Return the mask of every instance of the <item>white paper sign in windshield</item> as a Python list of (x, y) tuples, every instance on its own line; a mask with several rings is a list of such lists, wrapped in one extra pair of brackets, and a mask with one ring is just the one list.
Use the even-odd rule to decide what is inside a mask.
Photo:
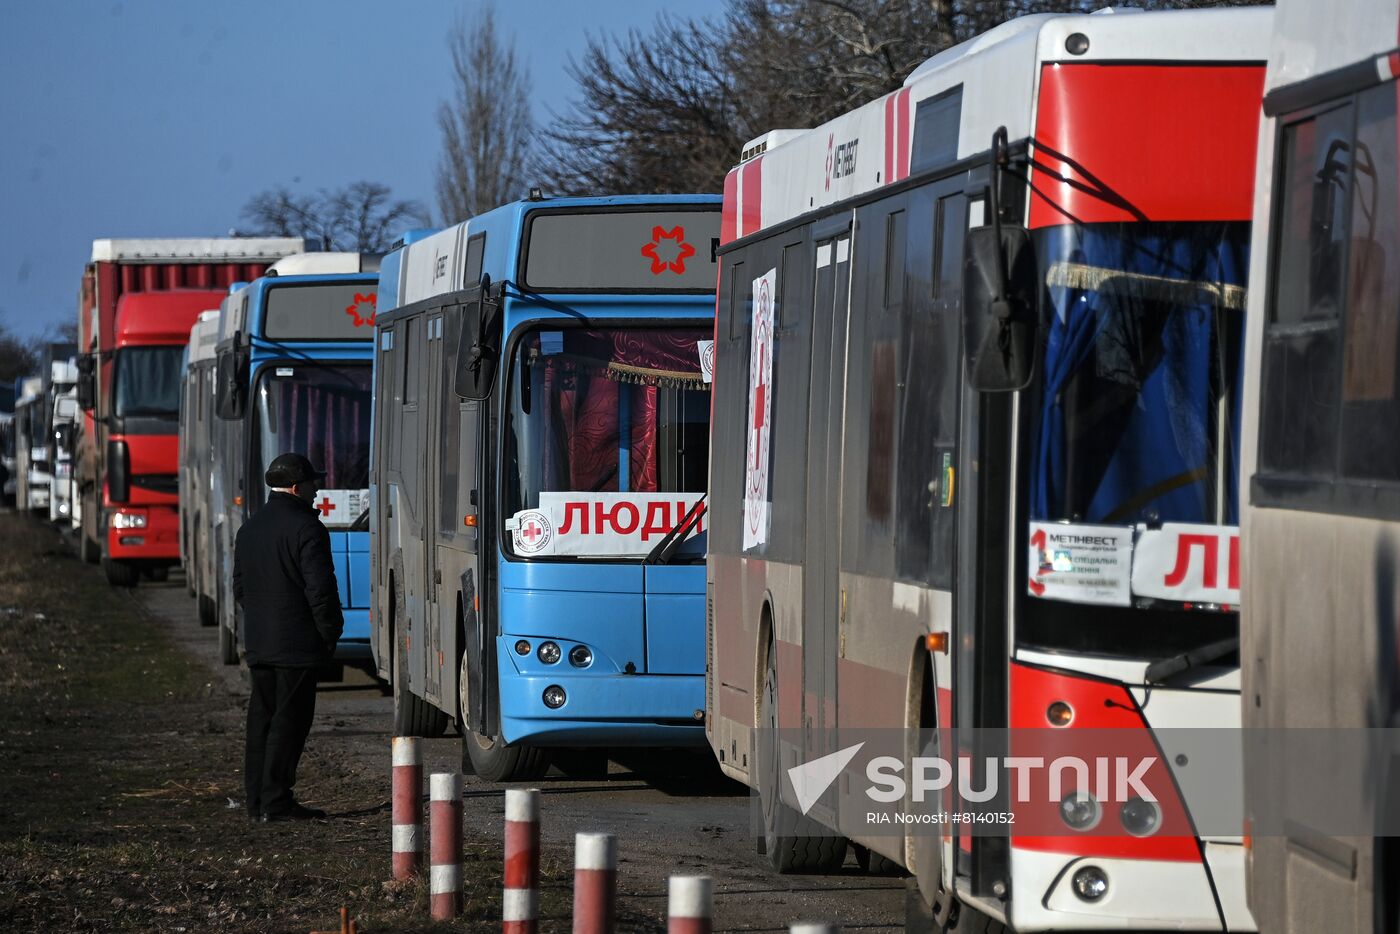
[(697, 350), (700, 358), (701, 374), (703, 381), (708, 384), (713, 382), (715, 355), (715, 342), (711, 340), (699, 340), (697, 344)]
[[(515, 553), (522, 556), (645, 557), (688, 513), (702, 497), (704, 493), (598, 493), (565, 491), (540, 493), (539, 508), (519, 511), (505, 525), (511, 534)], [(707, 526), (703, 515), (688, 539), (706, 530)]]
[(1238, 605), (1240, 601), (1239, 532), (1237, 527), (1175, 523), (1165, 523), (1161, 529), (1143, 531), (1139, 537), (1133, 562), (1132, 591), (1141, 596), (1184, 602)]
[(348, 490), (344, 489), (326, 489), (319, 492), (311, 505), (317, 510), (322, 523), (331, 528), (339, 528), (348, 526), (354, 523), (369, 505), (369, 489)]
[(528, 225), (525, 283), (529, 289), (552, 291), (622, 290), (627, 291), (714, 291), (716, 276), (715, 248), (718, 242), (720, 218), (719, 210), (564, 213), (533, 213)]
[(372, 340), (374, 336), (378, 286), (373, 282), (358, 283), (328, 283), (297, 285), (275, 285), (268, 288), (265, 300), (266, 306), (263, 333), (268, 338), (279, 340)]
[(1028, 592), (1037, 597), (1091, 604), (1126, 606), (1131, 604), (1130, 582), (1133, 547), (1133, 529), (1123, 527), (1031, 522)]
[(748, 419), (746, 424), (747, 444), (746, 478), (744, 496), (743, 550), (748, 550), (767, 541), (769, 520), (769, 467), (772, 400), (773, 318), (777, 271), (775, 267), (753, 281), (752, 304), (752, 330)]

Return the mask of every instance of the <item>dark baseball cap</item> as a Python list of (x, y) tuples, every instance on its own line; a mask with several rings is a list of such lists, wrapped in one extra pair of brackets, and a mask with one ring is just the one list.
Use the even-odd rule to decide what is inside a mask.
[(314, 479), (323, 479), (327, 474), (323, 471), (317, 471), (306, 457), (297, 453), (284, 453), (273, 459), (265, 474), (265, 480), (268, 486), (278, 488), (287, 488)]

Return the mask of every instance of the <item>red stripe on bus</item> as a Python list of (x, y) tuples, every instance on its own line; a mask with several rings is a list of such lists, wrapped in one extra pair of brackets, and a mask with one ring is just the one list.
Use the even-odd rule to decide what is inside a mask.
[(726, 243), (737, 239), (738, 193), (738, 174), (742, 169), (736, 168), (728, 173), (724, 179), (721, 222), (721, 243)]
[(906, 88), (897, 95), (896, 111), (899, 122), (898, 149), (896, 168), (896, 174), (899, 179), (907, 178), (910, 173), (910, 144), (912, 132), (912, 123), (910, 111), (910, 89)]
[(742, 207), (740, 236), (745, 236), (757, 232), (761, 226), (762, 217), (761, 213), (762, 179), (761, 165), (764, 158), (760, 156), (742, 167), (743, 176), (742, 183)]
[(895, 98), (898, 94), (891, 94), (885, 100), (884, 131), (884, 182), (888, 184), (894, 181)]
[(1256, 144), (1264, 76), (1263, 66), (1217, 66), (1050, 64), (1043, 66), (1035, 136), (1033, 182), (1030, 222), (1032, 228), (1078, 222), (1248, 220), (1251, 216)]

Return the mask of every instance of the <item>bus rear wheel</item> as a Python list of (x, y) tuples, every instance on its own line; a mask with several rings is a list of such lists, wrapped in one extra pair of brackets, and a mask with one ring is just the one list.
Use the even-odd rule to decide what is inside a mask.
[(830, 874), (839, 871), (845, 859), (848, 842), (844, 836), (837, 835), (782, 802), (778, 793), (781, 775), (777, 713), (777, 680), (774, 650), (770, 644), (761, 705), (760, 723), (764, 733), (758, 737), (759, 794), (764, 823), (765, 852), (772, 866), (780, 873)]
[(501, 737), (486, 737), (467, 730), (462, 739), (465, 756), (475, 774), (489, 782), (531, 781), (543, 777), (550, 765), (550, 756), (546, 749), (524, 745), (507, 745)]

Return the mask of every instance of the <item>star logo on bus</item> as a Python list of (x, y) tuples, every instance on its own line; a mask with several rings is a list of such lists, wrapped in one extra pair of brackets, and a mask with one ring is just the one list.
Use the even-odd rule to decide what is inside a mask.
[[(651, 240), (641, 248), (641, 255), (651, 260), (650, 270), (652, 275), (660, 275), (668, 270), (678, 274), (685, 274), (685, 260), (694, 255), (696, 251), (694, 246), (685, 241), (685, 232), (683, 226), (677, 225), (668, 230), (658, 225), (653, 227)], [(674, 240), (678, 245), (673, 259), (668, 260), (658, 253), (658, 249), (664, 240)]]
[(363, 326), (374, 327), (376, 322), (377, 293), (366, 294), (355, 293), (352, 304), (345, 308), (345, 313), (352, 317), (354, 326), (358, 328)]

